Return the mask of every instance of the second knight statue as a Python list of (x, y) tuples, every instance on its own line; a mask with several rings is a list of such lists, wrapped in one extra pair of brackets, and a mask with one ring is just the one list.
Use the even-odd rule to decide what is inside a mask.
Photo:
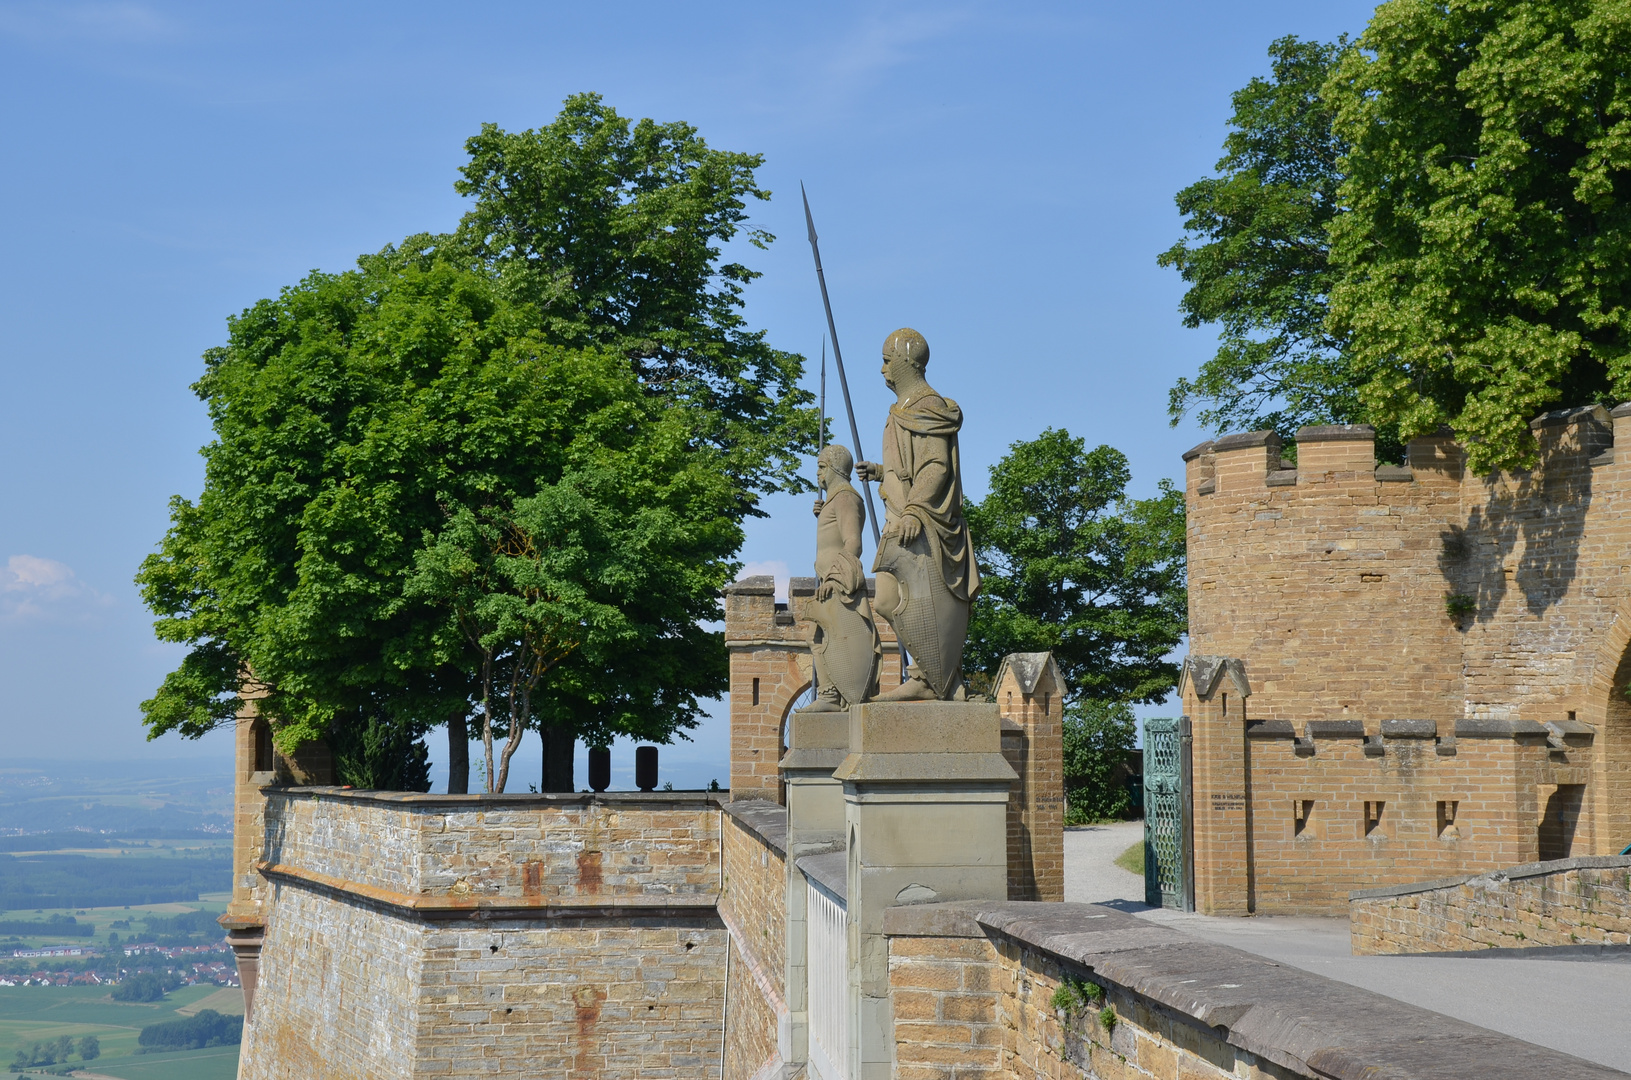
[(884, 428), (881, 463), (861, 462), (855, 467), (860, 478), (879, 482), (887, 513), (876, 558), (876, 614), (889, 621), (912, 658), (905, 681), (875, 700), (964, 700), (961, 665), (971, 602), (981, 586), (968, 527), (963, 515), (958, 436), (963, 419), (957, 403), (938, 394), (925, 380), (930, 348), (922, 335), (910, 328), (892, 333), (883, 345), (883, 377), (897, 397)]
[(812, 645), (817, 699), (801, 712), (834, 712), (871, 699), (876, 692), (881, 648), (868, 601), (865, 574), (860, 561), (865, 510), (860, 496), (851, 484), (852, 456), (847, 448), (834, 443), (823, 448), (817, 462), (818, 479), (826, 495), (815, 506), (817, 516), (816, 593), (806, 615), (815, 624)]

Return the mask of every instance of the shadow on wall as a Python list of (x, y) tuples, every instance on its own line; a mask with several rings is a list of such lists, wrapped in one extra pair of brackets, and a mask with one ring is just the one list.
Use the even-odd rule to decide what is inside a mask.
[[(1512, 475), (1507, 481), (1486, 481), (1488, 496), (1485, 506), (1473, 508), (1464, 527), (1452, 526), (1441, 535), (1440, 569), (1452, 593), (1475, 598), (1476, 617), (1481, 623), (1494, 619), (1511, 583), (1520, 589), (1529, 613), (1538, 616), (1564, 599), (1576, 572), (1579, 544), (1591, 498), (1591, 469), (1582, 458), (1578, 464), (1558, 460), (1556, 468)], [(1511, 560), (1521, 538), (1522, 552), (1514, 566)]]

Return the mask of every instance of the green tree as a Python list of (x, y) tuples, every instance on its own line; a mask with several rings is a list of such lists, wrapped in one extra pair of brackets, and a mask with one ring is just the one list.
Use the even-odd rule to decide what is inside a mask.
[[(173, 500), (171, 530), (137, 576), (161, 636), (191, 650), (144, 708), (150, 738), (171, 730), (193, 737), (230, 720), (253, 695), (284, 749), (328, 736), (349, 783), (416, 785), (423, 778), (421, 733), (448, 719), (455, 772), (473, 702), (491, 738), (518, 739), (529, 723), (547, 734), (553, 786), (570, 787), (570, 746), (582, 731), (664, 740), (696, 721), (697, 699), (723, 690), (727, 669), (721, 641), (693, 624), (717, 616), (715, 596), (759, 493), (801, 483), (793, 471), (813, 429), (796, 355), (773, 350), (740, 322), (741, 288), (753, 272), (720, 261), (717, 244), (737, 234), (758, 157), (713, 152), (685, 125), (632, 125), (590, 96), (572, 98), (554, 126), (516, 136), (484, 127), (460, 186), (476, 203), (456, 236), (417, 236), (340, 274), (317, 274), (229, 320), (229, 343), (209, 353), (197, 391), (209, 406), (217, 437), (206, 449), (206, 487), (198, 501)], [(564, 617), (571, 603), (598, 614), (585, 632), (536, 651), (544, 624), (515, 619), (521, 609)], [(576, 593), (536, 591), (574, 571), (560, 560), (589, 533), (570, 531), (591, 518), (606, 525)], [(594, 511), (561, 536), (537, 532), (522, 519), (571, 493)], [(649, 523), (658, 511), (689, 524), (653, 541)], [(478, 582), (452, 572), (454, 550), (480, 571)], [(515, 545), (534, 545), (531, 585)], [(660, 583), (662, 596), (637, 597), (634, 582)]]
[(94, 1035), (85, 1035), (78, 1041), (78, 1052), (82, 1060), (90, 1061), (100, 1057), (100, 1047), (99, 1038)]
[(1221, 328), (1218, 350), (1193, 379), (1181, 378), (1170, 392), (1169, 411), (1174, 425), (1193, 408), (1202, 424), (1217, 431), (1274, 429), (1290, 444), (1303, 424), (1360, 422), (1366, 418), (1348, 362), (1346, 338), (1327, 328), (1329, 294), (1336, 274), (1329, 261), (1328, 227), (1337, 214), (1345, 145), (1332, 129), (1334, 110), (1320, 94), (1327, 77), (1350, 47), (1345, 37), (1326, 45), (1287, 36), (1270, 45), (1271, 76), (1255, 78), (1233, 95), (1230, 128), (1215, 175), (1180, 190), (1175, 198), (1189, 235), (1158, 257), (1159, 265), (1176, 268), (1188, 287), (1179, 305), (1186, 327), (1216, 324)]
[(1347, 340), (1361, 398), (1370, 415), (1409, 436), (1449, 424), (1466, 447), (1475, 472), (1526, 465), (1535, 451), (1527, 422), (1548, 407), (1624, 400), (1631, 391), (1631, 99), (1631, 24), (1623, 0), (1393, 0), (1378, 7), (1357, 48), (1343, 55), (1323, 94), (1335, 111), (1334, 132), (1346, 145), (1340, 212), (1330, 223), (1331, 259), (1341, 275), (1330, 291), (1332, 332)]
[(797, 475), (815, 435), (809, 396), (795, 386), (802, 369), (801, 357), (769, 347), (764, 331), (749, 331), (741, 314), (744, 286), (761, 275), (738, 262), (722, 262), (721, 245), (740, 236), (761, 250), (775, 239), (769, 232), (747, 224), (746, 199), (769, 200), (754, 176), (763, 156), (714, 150), (687, 124), (625, 119), (593, 93), (570, 96), (551, 125), (513, 134), (488, 123), (466, 145), (470, 158), (455, 189), (475, 201), (453, 237), (425, 238), (433, 245), (479, 261), (540, 314), (544, 337), (563, 345), (608, 347), (630, 358), (645, 385), (682, 401), (694, 411), (698, 434), (721, 451), (746, 513), (758, 492), (808, 487)]
[[(480, 703), (484, 742), (505, 735), (513, 745), (542, 715), (600, 715), (618, 701), (611, 729), (660, 740), (695, 722), (698, 697), (720, 692), (726, 675), (722, 642), (694, 626), (712, 616), (740, 537), (738, 491), (711, 448), (695, 439), (694, 413), (666, 396), (651, 394), (619, 354), (550, 345), (492, 278), (432, 256), (403, 261), (394, 251), (343, 275), (316, 275), (233, 321), (230, 347), (214, 355), (200, 391), (210, 403), (219, 439), (206, 449), (206, 487), (197, 507), (177, 500), (173, 529), (140, 575), (162, 635), (223, 659), (207, 697), (169, 681), (146, 706), (152, 730), (201, 731), (233, 714), (241, 672), (252, 672), (260, 710), (274, 719), (283, 745), (340, 732), (368, 751), (370, 723), (381, 740), (402, 738), (389, 727)], [(546, 673), (558, 713), (531, 699)], [(489, 783), (506, 779), (487, 762)]]
[(1125, 496), (1131, 474), (1125, 455), (1107, 445), (1088, 450), (1083, 440), (1051, 428), (1034, 440), (1016, 442), (990, 472), (990, 493), (965, 509), (984, 583), (972, 609), (964, 669), (989, 680), (1003, 656), (1016, 651), (1052, 650), (1073, 697), (1105, 701), (1151, 702), (1162, 701), (1176, 683), (1177, 666), (1166, 658), (1186, 633), (1185, 539), (1183, 494), (1162, 480), (1157, 497), (1140, 500)]
[(1130, 473), (1125, 456), (1107, 445), (1090, 450), (1068, 431), (1049, 429), (1034, 440), (1017, 442), (991, 470), (990, 494), (966, 509), (984, 583), (972, 609), (964, 666), (974, 687), (988, 686), (1002, 657), (1012, 652), (1052, 650), (1067, 685), (1063, 722), (1067, 815), (1072, 823), (1118, 817), (1126, 813), (1128, 793), (1115, 776), (1136, 741), (1131, 703), (1162, 701), (1176, 684), (1177, 666), (1167, 659), (1186, 633), (1185, 534), (1183, 494), (1163, 480), (1156, 497), (1140, 500), (1125, 496)]
[(1066, 706), (1062, 719), (1062, 753), (1066, 800), (1066, 825), (1074, 825), (1126, 818), (1131, 810), (1131, 794), (1119, 769), (1128, 759), (1136, 743), (1136, 721), (1131, 705), (1124, 701), (1101, 701), (1081, 699)]

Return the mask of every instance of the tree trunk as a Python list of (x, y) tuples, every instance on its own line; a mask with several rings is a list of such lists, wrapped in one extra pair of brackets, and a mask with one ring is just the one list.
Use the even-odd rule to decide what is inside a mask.
[(447, 791), (450, 794), (469, 794), (469, 740), (466, 714), (461, 713), (450, 718), (447, 725), (449, 745), (449, 771)]
[(541, 791), (571, 793), (574, 789), (574, 772), (575, 731), (570, 725), (563, 723), (544, 725), (541, 735), (543, 740), (543, 763)]

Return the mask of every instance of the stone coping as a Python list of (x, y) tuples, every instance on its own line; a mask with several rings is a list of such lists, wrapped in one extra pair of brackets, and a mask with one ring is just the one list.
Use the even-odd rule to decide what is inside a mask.
[(1581, 869), (1631, 869), (1631, 856), (1583, 856), (1523, 864), (1516, 866), (1408, 884), (1379, 887), (1354, 891), (1349, 894), (1349, 901), (1384, 898), (1429, 892), (1456, 887), (1479, 878), (1488, 878), (1493, 881), (1525, 879)]
[(719, 893), (582, 896), (494, 897), (441, 894), (405, 894), (293, 866), (263, 862), (256, 863), (257, 872), (276, 884), (303, 886), (312, 890), (389, 910), (393, 913), (430, 921), (500, 919), (636, 918), (715, 915)]
[(1085, 970), (1096, 981), (1185, 1017), (1236, 1047), (1303, 1075), (1349, 1080), (1484, 1080), (1499, 1076), (1543, 1076), (1551, 1080), (1623, 1077), (1621, 1072), (1226, 946), (1216, 945), (1108, 907), (1087, 904), (1024, 902), (968, 902), (888, 909), (885, 913), (884, 934), (898, 936), (1001, 936)]
[(1299, 444), (1304, 443), (1339, 441), (1375, 441), (1375, 429), (1369, 425), (1310, 425), (1299, 428), (1296, 434), (1296, 440)]
[(787, 811), (785, 807), (769, 800), (759, 799), (742, 799), (721, 803), (721, 809), (763, 844), (785, 860), (787, 849)]
[(796, 865), (799, 870), (847, 904), (847, 870), (848, 862), (847, 851), (840, 850), (832, 853), (805, 856), (797, 860)]
[[(1545, 737), (1554, 727), (1559, 734), (1593, 736), (1596, 729), (1580, 721), (1555, 721), (1548, 724), (1522, 719), (1461, 719), (1454, 722), (1455, 737), (1473, 739), (1482, 738)], [(1436, 721), (1425, 719), (1385, 719), (1380, 722), (1381, 736), (1387, 739), (1431, 739), (1437, 737), (1438, 725)], [(1368, 738), (1363, 720), (1312, 720), (1306, 722), (1307, 736), (1312, 739)], [(1248, 738), (1270, 739), (1295, 737), (1294, 725), (1289, 720), (1261, 720), (1248, 722), (1245, 733)]]
[(1219, 453), (1249, 448), (1273, 446), (1277, 448), (1281, 445), (1281, 441), (1276, 433), (1271, 429), (1226, 435), (1214, 441), (1212, 447), (1213, 453)]
[(261, 790), (283, 795), (377, 804), (401, 808), (433, 807), (464, 810), (573, 808), (596, 805), (626, 808), (703, 807), (710, 803), (722, 804), (729, 799), (729, 791), (670, 791), (636, 792), (515, 793), (454, 795), (429, 793), (378, 791), (335, 786), (271, 786)]
[(1599, 405), (1590, 405), (1554, 410), (1544, 413), (1530, 421), (1531, 430), (1562, 426), (1592, 421), (1602, 422), (1615, 414), (1609, 412)]
[(1550, 733), (1545, 726), (1536, 721), (1520, 719), (1464, 718), (1456, 721), (1454, 734), (1458, 738), (1508, 738), (1522, 736), (1545, 736)]
[(1437, 723), (1429, 719), (1384, 719), (1381, 723), (1381, 735), (1386, 738), (1404, 738), (1427, 739), (1435, 738), (1437, 734)]
[(1362, 739), (1366, 737), (1363, 722), (1358, 720), (1316, 720), (1306, 722), (1307, 735), (1314, 739), (1356, 738)]
[(1181, 459), (1186, 462), (1213, 452), (1214, 444), (1213, 440), (1207, 440), (1194, 446), (1189, 450), (1184, 452)]

